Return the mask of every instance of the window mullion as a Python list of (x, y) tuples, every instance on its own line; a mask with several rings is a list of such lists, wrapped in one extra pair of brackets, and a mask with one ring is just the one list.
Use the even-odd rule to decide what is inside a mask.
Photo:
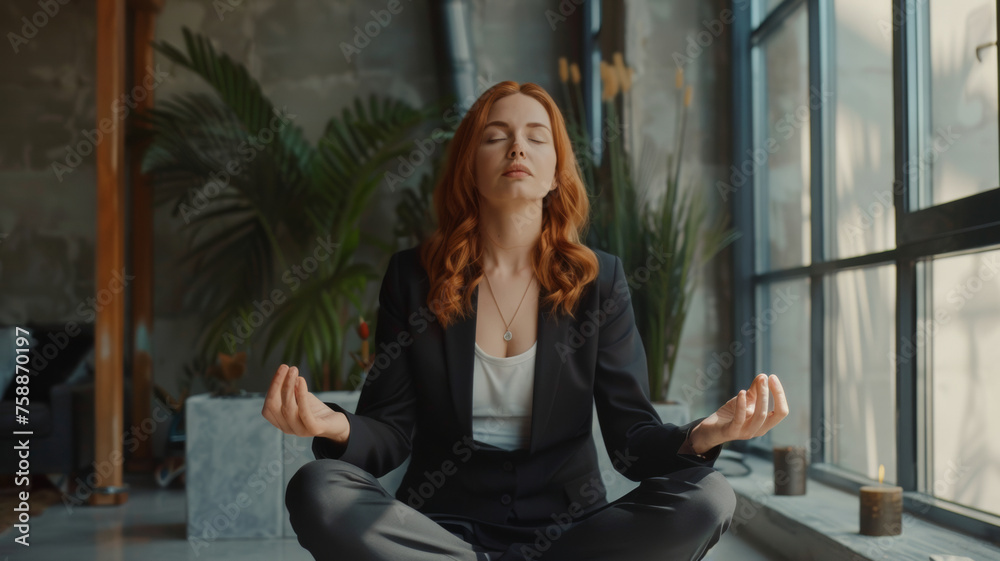
[[(746, 352), (735, 358), (732, 394), (745, 387), (754, 376), (756, 353), (755, 343), (742, 327), (751, 323), (755, 310), (756, 284), (752, 281), (756, 266), (755, 257), (754, 178), (750, 177), (733, 195), (731, 202), (734, 229), (745, 234), (733, 243), (734, 289), (734, 339), (739, 340)], [(748, 10), (736, 10), (732, 30), (734, 130), (733, 155), (737, 158), (752, 151), (753, 141), (753, 118), (754, 104), (760, 101), (753, 98), (752, 75), (752, 52), (756, 49), (751, 44), (750, 36), (751, 28), (750, 14)]]
[[(894, 158), (895, 168), (894, 198), (897, 244), (907, 239), (906, 228), (913, 224), (907, 217), (914, 194), (920, 186), (920, 170), (917, 174), (907, 173), (916, 167), (906, 165), (918, 151), (919, 119), (918, 86), (917, 17), (914, 10), (907, 9), (905, 0), (893, 0), (893, 13), (901, 15), (893, 23), (893, 51), (895, 142)], [(898, 252), (896, 266), (896, 371), (896, 402), (897, 484), (908, 490), (917, 490), (917, 419), (916, 398), (917, 358), (900, 352), (916, 333), (917, 325), (915, 259), (904, 252)]]
[[(832, 86), (830, 78), (830, 57), (829, 6), (827, 0), (808, 0), (809, 52), (810, 146), (810, 263), (822, 262), (829, 256), (826, 232), (825, 193), (833, 186), (828, 182), (830, 177), (829, 142), (831, 136), (830, 117), (833, 98), (825, 95)], [(826, 379), (824, 351), (825, 347), (824, 284), (822, 274), (811, 274), (810, 279), (810, 371), (811, 383), (810, 426), (811, 432), (810, 451), (814, 462), (826, 461), (826, 441), (819, 435), (824, 435)]]

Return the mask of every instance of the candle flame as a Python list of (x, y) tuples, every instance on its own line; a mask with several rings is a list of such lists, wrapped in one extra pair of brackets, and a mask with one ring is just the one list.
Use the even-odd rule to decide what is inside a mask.
[(883, 482), (885, 469), (883, 464), (880, 464), (879, 469), (879, 474), (878, 478), (880, 486)]

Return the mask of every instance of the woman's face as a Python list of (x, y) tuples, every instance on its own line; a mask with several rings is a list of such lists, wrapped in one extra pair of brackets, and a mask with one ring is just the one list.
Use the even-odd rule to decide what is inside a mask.
[[(557, 161), (550, 120), (544, 106), (532, 97), (518, 93), (500, 99), (491, 108), (477, 154), (475, 170), (476, 185), (481, 196), (496, 204), (514, 200), (540, 200), (553, 188)], [(510, 171), (512, 166), (520, 166), (524, 171)]]

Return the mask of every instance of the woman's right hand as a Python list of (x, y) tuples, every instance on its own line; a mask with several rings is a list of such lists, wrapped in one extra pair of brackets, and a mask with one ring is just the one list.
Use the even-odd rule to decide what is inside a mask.
[(306, 380), (298, 375), (298, 368), (281, 364), (278, 369), (271, 383), (265, 399), (262, 414), (271, 424), (288, 434), (306, 437), (322, 436), (341, 443), (347, 442), (350, 430), (350, 425), (346, 415), (332, 409), (308, 390)]

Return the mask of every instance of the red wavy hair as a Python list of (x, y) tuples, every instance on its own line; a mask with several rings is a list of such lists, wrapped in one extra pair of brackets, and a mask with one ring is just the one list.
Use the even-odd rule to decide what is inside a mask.
[(543, 304), (553, 313), (560, 312), (573, 316), (585, 286), (597, 277), (599, 266), (596, 254), (580, 241), (589, 223), (590, 203), (561, 113), (551, 96), (537, 84), (505, 81), (493, 86), (481, 95), (462, 120), (449, 146), (443, 173), (433, 193), (433, 203), (437, 219), (437, 228), (419, 247), (420, 262), (429, 275), (430, 286), (427, 305), (444, 328), (472, 312), (472, 292), (484, 277), (481, 264), (483, 253), (479, 223), (480, 203), (475, 181), (475, 161), (489, 113), (494, 103), (507, 96), (521, 93), (536, 99), (547, 111), (551, 124), (557, 158), (556, 187), (542, 199), (541, 238), (532, 253), (533, 269), (539, 281)]

